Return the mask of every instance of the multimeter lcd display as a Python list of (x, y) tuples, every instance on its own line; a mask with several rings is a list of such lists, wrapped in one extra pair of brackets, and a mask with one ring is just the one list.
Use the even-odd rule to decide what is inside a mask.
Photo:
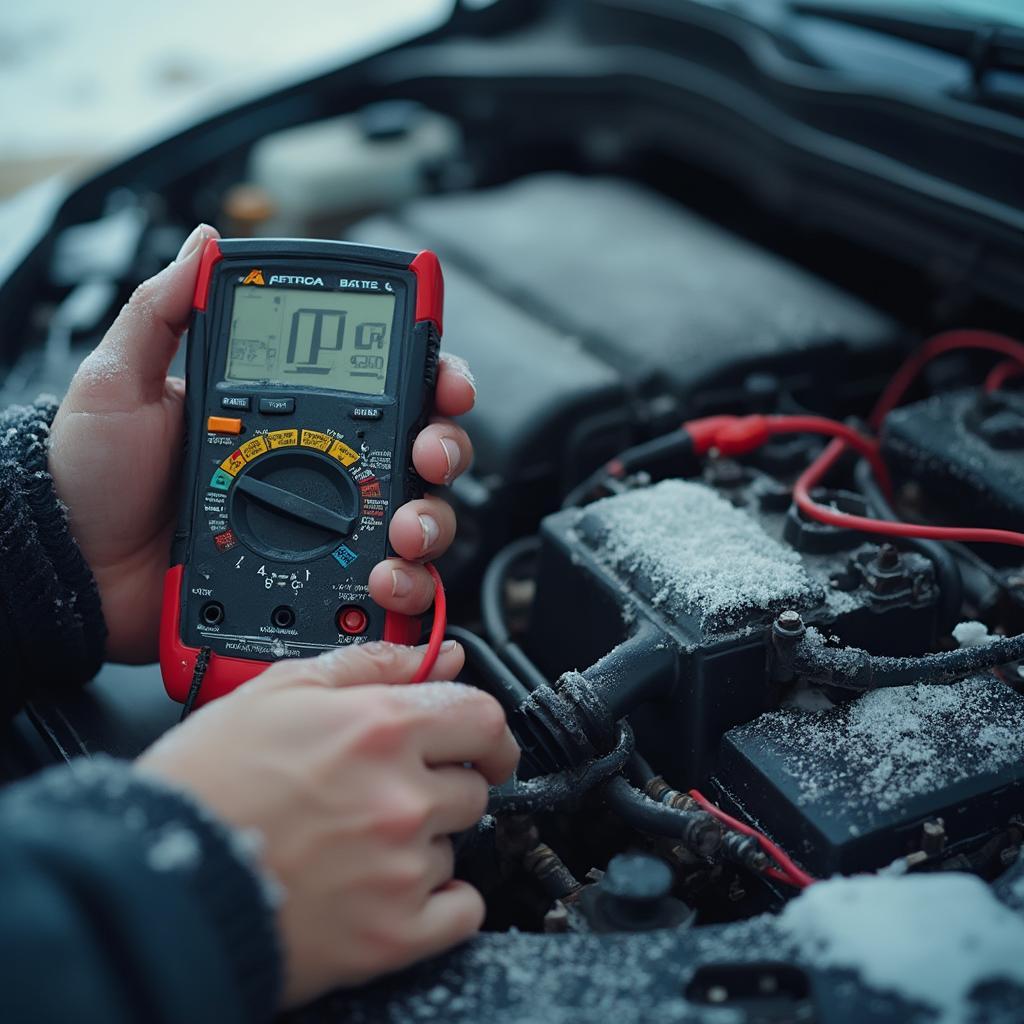
[(372, 395), (384, 393), (395, 308), (395, 295), (320, 291), (306, 289), (236, 286), (233, 304), (225, 379), (232, 381), (257, 381), (288, 385), (302, 385)]

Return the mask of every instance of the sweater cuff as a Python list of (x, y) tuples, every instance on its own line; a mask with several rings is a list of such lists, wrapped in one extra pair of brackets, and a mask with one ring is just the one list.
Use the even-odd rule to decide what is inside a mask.
[(4, 482), (0, 499), (0, 606), (5, 614), (6, 626), (18, 670), (31, 672), (33, 680), (53, 684), (81, 683), (95, 675), (102, 663), (107, 632), (98, 590), (91, 572), (69, 530), (66, 511), (56, 494), (47, 463), (49, 431), (58, 406), (53, 398), (40, 398), (33, 405), (9, 408), (0, 417), (0, 475)]
[(176, 874), (185, 891), (192, 895), (226, 953), (247, 1021), (268, 1021), (277, 1010), (282, 988), (282, 958), (275, 922), (275, 909), (281, 890), (258, 868), (255, 852), (259, 845), (246, 834), (229, 828), (192, 796), (107, 756), (97, 756), (46, 770), (22, 786), (14, 788), (35, 812), (49, 808), (66, 815), (95, 815), (124, 829), (145, 848), (146, 866), (155, 873), (154, 884), (166, 884)]

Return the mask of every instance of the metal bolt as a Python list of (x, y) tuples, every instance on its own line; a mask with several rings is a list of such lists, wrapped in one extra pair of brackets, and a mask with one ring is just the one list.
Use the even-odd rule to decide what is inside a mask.
[(544, 919), (544, 932), (551, 934), (557, 934), (569, 931), (570, 925), (568, 910), (562, 902), (558, 901), (546, 913)]
[(922, 851), (931, 856), (941, 853), (945, 846), (947, 837), (943, 819), (938, 818), (924, 822), (922, 829), (922, 836), (921, 845)]
[(524, 867), (534, 875), (554, 899), (563, 899), (580, 888), (580, 884), (571, 873), (556, 853), (544, 843), (539, 843), (524, 856)]
[(660, 776), (656, 776), (645, 784), (645, 792), (653, 800), (684, 811), (702, 811), (700, 805), (690, 796), (674, 789)]
[(722, 835), (721, 842), (722, 853), (726, 859), (755, 871), (759, 872), (770, 866), (771, 862), (754, 837), (745, 835), (735, 832), (727, 831)]
[(779, 628), (788, 632), (794, 632), (800, 630), (803, 626), (802, 618), (798, 612), (794, 610), (785, 610), (778, 615), (776, 622)]
[(903, 860), (908, 871), (927, 862), (930, 856), (922, 850), (918, 850), (906, 856)]
[(718, 822), (712, 815), (702, 812), (689, 812), (694, 815), (693, 823), (686, 831), (685, 840), (694, 851), (704, 858), (710, 858), (720, 848), (723, 832)]
[(901, 558), (899, 550), (891, 543), (885, 543), (880, 548), (877, 555), (877, 564), (879, 568), (886, 570), (892, 570), (897, 568), (900, 564)]

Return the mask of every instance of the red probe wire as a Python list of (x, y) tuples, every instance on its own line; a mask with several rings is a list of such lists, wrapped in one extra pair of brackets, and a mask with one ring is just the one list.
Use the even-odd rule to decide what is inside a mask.
[[(963, 527), (945, 527), (886, 521), (842, 512), (816, 503), (809, 493), (819, 485), (849, 446), (867, 458), (880, 485), (888, 495), (890, 491), (890, 479), (879, 450), (878, 442), (837, 421), (811, 416), (714, 416), (687, 422), (683, 428), (693, 437), (695, 453), (701, 455), (714, 448), (724, 455), (742, 454), (753, 450), (777, 434), (800, 432), (824, 434), (836, 438), (799, 477), (794, 487), (794, 501), (807, 518), (834, 526), (890, 537), (1024, 546), (1024, 533), (998, 529)], [(869, 421), (877, 431), (890, 411), (898, 405), (923, 368), (933, 359), (953, 351), (972, 350), (991, 351), (1005, 356), (1024, 373), (1024, 344), (1002, 335), (977, 330), (956, 330), (934, 336), (909, 357), (889, 382), (872, 411)], [(1012, 374), (1001, 362), (990, 375), (1000, 384)]]
[(724, 456), (745, 454), (760, 447), (773, 436), (797, 433), (812, 433), (836, 438), (853, 448), (868, 460), (878, 481), (887, 495), (892, 491), (888, 470), (880, 455), (878, 442), (844, 423), (819, 416), (805, 415), (751, 415), (747, 416), (714, 416), (686, 422), (684, 428), (693, 440), (695, 454), (702, 455), (713, 449)]
[[(972, 543), (998, 543), (1024, 547), (1024, 533), (998, 529), (962, 527), (945, 527), (886, 521), (848, 514), (820, 505), (811, 498), (810, 491), (817, 487), (844, 453), (845, 445), (841, 440), (829, 445), (798, 479), (794, 487), (794, 500), (803, 513), (814, 520), (839, 527), (891, 537)], [(1007, 357), (1014, 367), (1024, 370), (1024, 344), (1001, 334), (978, 330), (955, 330), (942, 333), (928, 340), (905, 361), (887, 385), (870, 414), (869, 423), (877, 432), (887, 416), (903, 399), (910, 387), (927, 364), (940, 356), (954, 351), (975, 350), (990, 351)], [(1009, 373), (1004, 362), (996, 365), (985, 385), (1000, 371), (996, 387), (1013, 374)]]
[(434, 584), (433, 621), (426, 651), (416, 673), (410, 681), (414, 684), (424, 682), (429, 678), (434, 668), (440, 652), (447, 626), (445, 589), (438, 570), (432, 563), (425, 563), (424, 567), (432, 577)]
[(984, 385), (985, 391), (989, 393), (999, 390), (1010, 380), (1024, 374), (1024, 365), (1013, 360), (1007, 360), (996, 365), (985, 378)]
[(1024, 533), (1000, 529), (984, 528), (934, 526), (912, 523), (886, 521), (842, 512), (819, 504), (812, 498), (810, 492), (818, 486), (845, 451), (843, 441), (833, 441), (825, 450), (797, 479), (793, 491), (795, 503), (805, 515), (816, 521), (835, 526), (889, 537), (972, 543), (995, 543), (1024, 547)]
[(906, 360), (890, 380), (874, 407), (869, 418), (869, 425), (877, 431), (886, 417), (902, 400), (908, 389), (927, 364), (939, 356), (955, 351), (972, 350), (990, 351), (1004, 356), (1018, 365), (1024, 366), (1024, 343), (994, 332), (971, 329), (945, 331), (929, 339)]
[(793, 861), (780, 847), (754, 828), (730, 816), (712, 803), (698, 789), (690, 789), (689, 794), (703, 809), (731, 829), (756, 839), (768, 856), (777, 863), (778, 868), (767, 868), (764, 873), (768, 876), (802, 889), (819, 881), (797, 866)]

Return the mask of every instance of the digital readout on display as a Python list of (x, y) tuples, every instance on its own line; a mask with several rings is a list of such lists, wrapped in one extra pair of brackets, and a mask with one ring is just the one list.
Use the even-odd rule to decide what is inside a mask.
[(333, 390), (378, 395), (385, 389), (395, 303), (395, 295), (317, 291), (303, 289), (236, 286), (232, 311), (225, 379), (233, 381), (258, 381), (286, 385), (307, 385)]

